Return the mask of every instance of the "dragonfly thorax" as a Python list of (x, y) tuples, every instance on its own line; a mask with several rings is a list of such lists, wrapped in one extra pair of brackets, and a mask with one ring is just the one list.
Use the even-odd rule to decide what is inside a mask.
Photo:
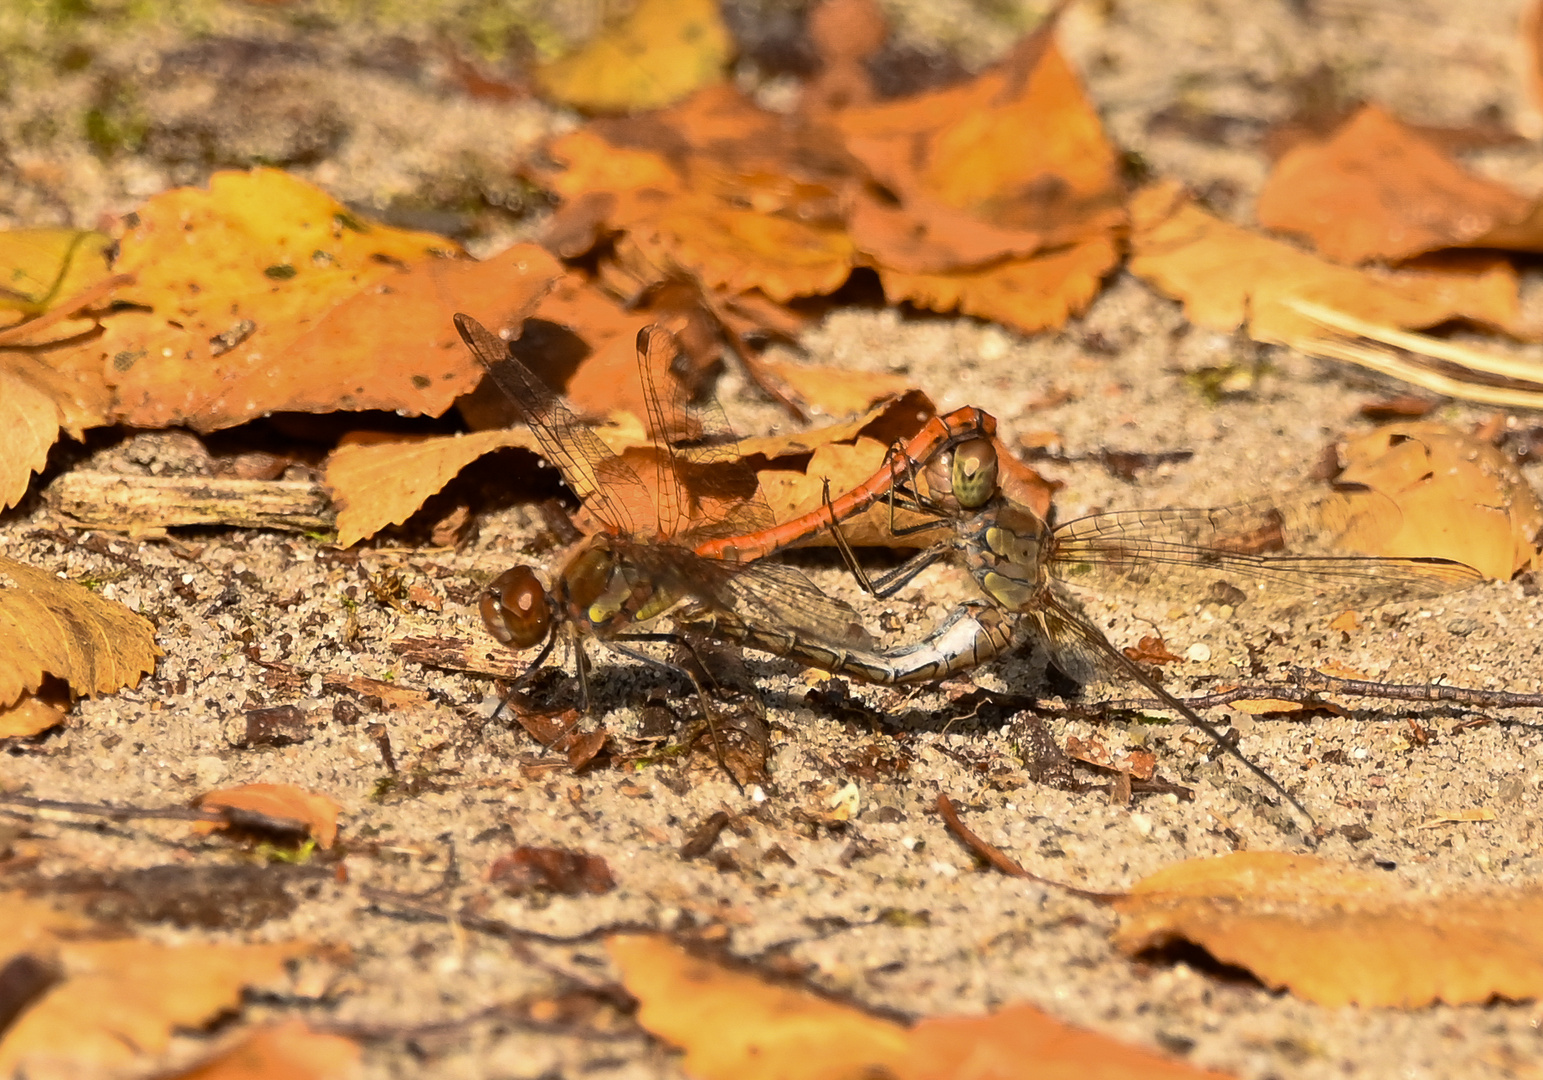
[(602, 631), (609, 626), (646, 621), (661, 614), (675, 603), (676, 598), (660, 592), (653, 581), (602, 538), (597, 538), (595, 542), (575, 556), (562, 573), (561, 588), (571, 617), (585, 621), (594, 629)]
[(1026, 610), (1033, 606), (1044, 588), (1048, 577), (1047, 560), (1048, 529), (1043, 519), (1026, 508), (1000, 497), (994, 505), (982, 511), (966, 529), (974, 533), (966, 541), (967, 561), (972, 573), (985, 592), (997, 603), (1008, 610)]
[(934, 456), (928, 463), (924, 471), (930, 499), (946, 510), (975, 510), (985, 505), (996, 494), (998, 477), (998, 459), (991, 440), (984, 438), (971, 438)]

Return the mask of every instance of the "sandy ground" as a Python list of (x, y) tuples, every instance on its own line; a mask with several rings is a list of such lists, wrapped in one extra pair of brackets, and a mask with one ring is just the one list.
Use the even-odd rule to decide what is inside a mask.
[[(51, 799), (175, 806), (212, 787), (265, 780), (310, 786), (343, 802), (345, 877), (275, 869), (288, 892), (264, 905), (245, 890), (213, 928), (178, 929), (141, 912), (139, 931), (169, 940), (312, 939), (348, 945), (354, 967), (315, 1001), (256, 1003), (253, 1010), (378, 1029), (365, 1057), (371, 1077), (678, 1076), (675, 1058), (618, 1017), (612, 1039), (587, 1038), (474, 1016), (500, 1003), (613, 977), (598, 943), (518, 949), (485, 934), (394, 914), (364, 889), (418, 893), (529, 930), (567, 935), (618, 922), (707, 931), (739, 955), (770, 955), (806, 969), (821, 986), (905, 1014), (976, 1012), (1027, 999), (1068, 1020), (1247, 1077), (1525, 1076), (1543, 1059), (1543, 1012), (1536, 1003), (1399, 1011), (1320, 1008), (1183, 965), (1131, 964), (1108, 945), (1113, 915), (1088, 901), (976, 868), (931, 809), (941, 791), (963, 806), (969, 824), (1038, 874), (1096, 889), (1118, 889), (1175, 860), (1242, 849), (1304, 850), (1300, 840), (1208, 742), (1182, 728), (1069, 717), (1059, 698), (1044, 700), (1048, 730), (1155, 750), (1161, 775), (1195, 792), (1112, 805), (1101, 791), (1068, 792), (1031, 783), (1014, 744), (1024, 696), (1042, 692), (1043, 659), (1026, 652), (978, 674), (983, 700), (966, 684), (903, 692), (854, 687), (847, 709), (806, 695), (816, 681), (782, 661), (748, 658), (774, 727), (771, 781), (754, 796), (739, 794), (702, 754), (624, 772), (531, 768), (541, 748), (490, 715), (498, 700), (489, 680), (402, 665), (388, 644), (411, 633), (476, 635), (472, 584), (544, 548), (535, 516), (518, 507), (490, 514), (464, 550), (376, 547), (341, 553), (296, 536), (218, 530), (147, 543), (62, 529), (35, 500), (0, 519), (0, 552), (103, 585), (103, 591), (152, 617), (167, 657), (140, 689), (81, 704), (67, 732), (9, 748), (0, 761), (5, 788)], [(1194, 454), (1122, 481), (1089, 460), (1050, 465), (1062, 519), (1095, 509), (1221, 503), (1302, 486), (1328, 440), (1366, 427), (1357, 407), (1393, 389), (1364, 374), (1187, 327), (1175, 305), (1123, 275), (1065, 331), (1027, 340), (972, 321), (867, 310), (835, 313), (803, 342), (812, 361), (905, 372), (944, 409), (980, 402), (997, 414), (1008, 438), (1052, 429), (1071, 458), (1111, 450)], [(1254, 140), (1320, 83), (1344, 99), (1377, 98), (1411, 119), (1453, 125), (1495, 118), (1527, 125), (1515, 6), (1392, 2), (1115, 2), (1074, 10), (1064, 36), (1116, 138), (1160, 174), (1178, 176), (1244, 221), (1267, 165)], [(1241, 733), (1239, 748), (1294, 790), (1327, 832), (1317, 850), (1425, 890), (1535, 883), (1543, 871), (1539, 716), (1379, 704), (1336, 718), (1254, 720), (1218, 710)], [(498, 168), (564, 119), (525, 103), (474, 102), (444, 91), (428, 67), (393, 69), (376, 37), (317, 34), (269, 55), (233, 50), (246, 76), (204, 60), (174, 64), (175, 34), (150, 32), (103, 47), (98, 67), (140, 72), (162, 57), (145, 100), (213, 128), (210, 85), (263, 81), (335, 120), (342, 135), (294, 167), (346, 198), (381, 206), (408, 194), (464, 225), (461, 193), (496, 194)], [(1176, 654), (1204, 643), (1211, 659), (1177, 665), (1170, 686), (1191, 693), (1246, 672), (1336, 661), (1393, 679), (1541, 690), (1537, 602), (1520, 583), (1494, 583), (1431, 604), (1391, 606), (1345, 637), (1308, 618), (1269, 623), (1187, 607), (1087, 598), (1088, 613), (1122, 645), (1158, 627)], [(79, 105), (90, 85), (74, 74), (10, 90), (11, 169), (0, 183), (0, 220), (88, 224), (204, 167), (143, 154), (100, 160), (71, 132), (19, 140), (29, 118)], [(42, 845), (41, 874), (178, 864), (251, 865), (251, 856), (172, 824), (104, 825), (17, 821), (10, 841)], [(620, 885), (604, 897), (512, 898), (485, 882), (489, 864), (516, 844), (567, 846), (605, 857)], [(617, 660), (595, 681), (608, 729), (624, 738), (690, 719), (691, 697), (666, 674)], [(1008, 43), (1012, 26), (963, 6), (916, 4), (898, 13), (908, 40), (952, 46), (973, 62)], [(871, 622), (912, 638), (972, 589), (959, 570), (940, 566), (889, 603), (865, 605)], [(245, 709), (287, 703), (308, 711), (304, 741), (279, 747), (245, 746)], [(176, 450), (144, 437), (97, 439), (85, 453), (126, 471), (176, 469)], [(429, 692), (428, 703), (383, 711), (331, 681), (358, 674)], [(1529, 145), (1483, 154), (1480, 166), (1523, 185), (1543, 183), (1543, 155)], [(768, 431), (778, 416), (729, 379), (720, 392), (740, 433)], [(1258, 375), (1213, 403), (1186, 376), (1201, 369), (1257, 363)], [(718, 809), (742, 816), (708, 857), (684, 861), (678, 847)], [(394, 572), (435, 599), (398, 610), (373, 599), (368, 580)], [(483, 249), (536, 228), (537, 217), (473, 213)], [(863, 604), (833, 560), (814, 554), (799, 561), (821, 585)], [(1438, 809), (1493, 808), (1492, 822), (1417, 829)], [(832, 795), (854, 782), (861, 796), (855, 820), (824, 825)], [(1209, 127), (1154, 121), (1177, 104), (1232, 119)], [(369, 725), (384, 724), (400, 771), (390, 774)], [(1452, 405), (1439, 415), (1462, 425), (1484, 414)], [(300, 672), (285, 684), (251, 656)], [(1063, 404), (1030, 410), (1054, 388), (1068, 392)], [(1432, 736), (1417, 746), (1408, 717)]]

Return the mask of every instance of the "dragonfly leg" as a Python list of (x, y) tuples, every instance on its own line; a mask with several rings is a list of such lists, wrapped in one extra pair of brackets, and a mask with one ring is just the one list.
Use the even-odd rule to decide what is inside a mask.
[[(882, 599), (891, 597), (923, 570), (945, 554), (950, 545), (937, 545), (914, 556), (901, 566), (875, 578), (870, 576), (861, 566), (832, 509), (828, 526), (845, 565), (854, 576), (865, 593)], [(891, 500), (891, 534), (898, 536), (913, 532), (931, 530), (936, 525), (928, 524), (900, 531), (894, 523), (894, 504)], [(831, 507), (828, 479), (824, 488), (823, 498), (826, 506)], [(923, 510), (922, 504), (918, 502), (912, 505), (912, 509)]]
[[(740, 793), (744, 793), (743, 784), (728, 764), (719, 728), (717, 714), (702, 679), (716, 684), (693, 643), (684, 635), (660, 632), (650, 633), (641, 632), (618, 635), (605, 640), (608, 646), (624, 655), (686, 676), (691, 682), (697, 694), (714, 748), (715, 756), (720, 766)], [(683, 647), (691, 656), (695, 666), (703, 674), (700, 679), (695, 671), (651, 657), (617, 643), (623, 641), (667, 642)]]
[(520, 686), (532, 677), (549, 656), (556, 644), (558, 636), (558, 627), (554, 623), (540, 651), (534, 659), (515, 679), (511, 685), (509, 693), (502, 700), (491, 716), (489, 721), (496, 721), (503, 711), (507, 707)]

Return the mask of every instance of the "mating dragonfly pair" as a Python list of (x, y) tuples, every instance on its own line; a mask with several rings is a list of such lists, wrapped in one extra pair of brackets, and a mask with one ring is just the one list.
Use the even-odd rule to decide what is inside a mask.
[[(1338, 543), (1371, 543), (1397, 528), (1399, 511), (1383, 498), (1362, 492), (1329, 492), (1303, 499), (1219, 508), (1118, 512), (1093, 515), (1053, 527), (1009, 498), (998, 484), (994, 417), (972, 406), (933, 419), (905, 444), (894, 447), (876, 475), (804, 516), (777, 524), (731, 439), (714, 440), (688, 418), (665, 387), (678, 348), (669, 330), (653, 325), (638, 333), (639, 370), (656, 440), (651, 478), (615, 453), (492, 334), (468, 316), (455, 316), (462, 338), (526, 420), (549, 459), (604, 527), (575, 553), (546, 591), (530, 567), (516, 567), (495, 580), (481, 599), (482, 618), (496, 639), (519, 650), (543, 646), (534, 669), (562, 636), (571, 641), (582, 680), (587, 638), (636, 657), (628, 642), (673, 638), (635, 628), (667, 615), (679, 631), (733, 642), (863, 681), (893, 686), (939, 679), (984, 664), (1027, 637), (1046, 647), (1058, 669), (1078, 680), (1109, 673), (1131, 678), (1220, 743), (1254, 774), (1300, 808), (1278, 783), (1223, 741), (1220, 733), (1116, 648), (1064, 597), (1065, 584), (1104, 591), (1220, 598), (1264, 609), (1307, 598), (1337, 605), (1428, 597), (1477, 584), (1483, 575), (1463, 564), (1439, 559), (1361, 557), (1327, 553)], [(848, 557), (866, 588), (880, 596), (893, 595), (924, 567), (953, 551), (961, 558), (985, 596), (962, 604), (919, 643), (879, 649), (852, 606), (823, 592), (796, 569), (764, 559), (825, 529), (840, 535), (840, 523), (883, 501), (922, 514), (950, 535), (888, 574), (871, 579)], [(673, 446), (665, 433), (693, 431), (693, 442)], [(698, 683), (710, 723), (711, 704)]]

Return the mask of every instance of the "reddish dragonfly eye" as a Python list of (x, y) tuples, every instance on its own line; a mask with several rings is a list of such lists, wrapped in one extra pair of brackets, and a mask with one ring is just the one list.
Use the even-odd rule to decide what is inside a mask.
[(533, 571), (528, 566), (520, 565), (506, 571), (492, 582), (483, 593), (479, 606), (484, 623), (491, 634), (502, 643), (517, 649), (531, 648), (547, 637), (551, 627), (552, 611), (545, 591)]

